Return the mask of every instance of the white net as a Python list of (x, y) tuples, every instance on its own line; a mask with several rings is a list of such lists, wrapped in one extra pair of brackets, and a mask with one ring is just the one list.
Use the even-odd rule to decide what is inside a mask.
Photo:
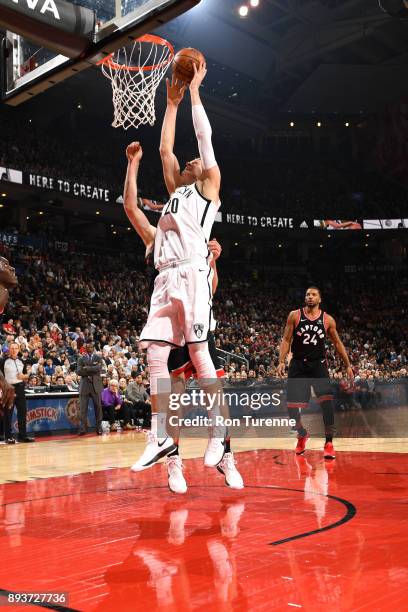
[(174, 56), (174, 52), (172, 46), (164, 40), (157, 37), (147, 35), (134, 41), (131, 45), (119, 49), (105, 60), (102, 64), (102, 73), (112, 82), (112, 95), (114, 111), (112, 127), (122, 127), (126, 130), (130, 127), (137, 128), (141, 125), (146, 124), (153, 125), (156, 119), (155, 108), (155, 94), (158, 86)]

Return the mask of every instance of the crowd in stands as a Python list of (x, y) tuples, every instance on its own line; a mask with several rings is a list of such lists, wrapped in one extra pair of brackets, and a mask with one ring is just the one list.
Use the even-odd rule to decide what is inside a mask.
[[(278, 155), (272, 150), (268, 153), (267, 144), (261, 154), (252, 149), (248, 156), (248, 146), (242, 147), (246, 155), (232, 155), (222, 140), (218, 142), (215, 135), (215, 147), (223, 178), (221, 195), (224, 211), (245, 213), (249, 211), (255, 215), (302, 217), (307, 210), (316, 218), (326, 219), (399, 218), (406, 206), (406, 189), (382, 176), (374, 166), (364, 167), (355, 160), (336, 157), (333, 152), (329, 155), (317, 154), (310, 150), (308, 154)], [(81, 139), (67, 138), (60, 133), (56, 139), (33, 125), (25, 126), (4, 119), (0, 124), (2, 136), (0, 143), (0, 166), (8, 167), (59, 179), (70, 179), (81, 183), (111, 190), (116, 197), (122, 192), (125, 167), (124, 149), (127, 143), (123, 138), (110, 139), (108, 157), (102, 133), (96, 138)], [(145, 157), (139, 179), (139, 191), (145, 197), (165, 202), (166, 195), (158, 152), (151, 137), (144, 143)], [(180, 139), (177, 149), (181, 165), (196, 155), (196, 143)]]
[[(38, 387), (59, 390), (77, 390), (79, 380), (75, 369), (78, 356), (85, 352), (85, 341), (93, 340), (104, 361), (103, 384), (107, 390), (111, 381), (117, 381), (119, 393), (126, 394), (127, 387), (138, 375), (139, 384), (149, 391), (149, 374), (144, 353), (138, 349), (138, 338), (147, 316), (150, 293), (150, 281), (142, 263), (135, 269), (122, 255), (102, 257), (83, 253), (65, 255), (51, 251), (41, 252), (26, 248), (17, 249), (7, 254), (18, 270), (19, 285), (12, 293), (4, 315), (0, 340), (1, 352), (6, 356), (11, 340), (20, 343), (22, 359), (27, 367), (29, 390)], [(249, 274), (228, 272), (228, 283), (222, 283), (223, 271), (220, 263), (220, 285), (214, 300), (217, 321), (216, 344), (226, 358), (225, 369), (229, 385), (262, 385), (276, 378), (279, 343), (288, 312), (301, 305), (305, 282), (298, 278), (298, 298), (288, 292), (288, 277), (264, 274), (255, 279)], [(408, 282), (390, 276), (370, 282), (362, 279), (341, 284), (333, 278), (324, 283), (324, 300), (328, 311), (336, 317), (338, 328), (357, 374), (356, 384), (361, 391), (379, 383), (406, 377), (408, 365), (408, 350), (405, 326)], [(328, 354), (330, 373), (347, 399), (350, 390), (341, 361), (330, 344)]]

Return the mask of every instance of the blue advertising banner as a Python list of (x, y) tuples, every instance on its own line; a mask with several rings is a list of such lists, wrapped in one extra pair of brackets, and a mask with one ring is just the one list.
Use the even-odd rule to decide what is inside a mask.
[[(71, 430), (76, 431), (79, 427), (79, 401), (77, 393), (61, 393), (47, 394), (27, 395), (27, 432), (30, 433), (63, 430)], [(90, 401), (88, 407), (88, 427), (95, 427), (95, 416), (92, 402)], [(17, 418), (16, 411), (14, 409), (12, 421), (12, 432), (18, 432)]]

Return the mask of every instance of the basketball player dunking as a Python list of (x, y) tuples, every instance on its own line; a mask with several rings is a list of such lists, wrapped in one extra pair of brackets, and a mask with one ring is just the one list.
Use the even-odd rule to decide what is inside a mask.
[[(139, 143), (134, 142), (127, 147), (126, 152), (128, 163), (128, 169), (124, 189), (124, 210), (134, 228), (144, 243), (146, 248), (145, 256), (147, 265), (151, 265), (156, 229), (149, 221), (138, 203), (140, 200), (137, 196), (137, 177), (142, 153), (142, 149)], [(189, 356), (188, 346), (171, 349), (168, 361), (168, 368), (171, 376), (172, 386), (172, 392), (180, 394), (184, 392), (186, 380), (196, 372)], [(166, 458), (169, 486), (172, 491), (178, 493), (183, 493), (188, 489), (183, 475), (181, 459), (178, 454), (179, 430), (172, 437), (177, 448)], [(223, 458), (217, 469), (224, 474), (226, 484), (232, 488), (243, 488), (242, 478), (235, 465), (233, 455), (228, 444)], [(221, 253), (221, 245), (214, 239), (208, 242), (208, 248), (212, 254), (210, 265), (212, 272), (212, 290), (215, 295), (218, 283), (218, 278), (216, 262)], [(218, 377), (222, 377), (224, 373), (216, 351), (212, 324), (209, 336), (209, 350)], [(139, 471), (152, 466), (158, 459), (145, 465), (140, 460), (132, 466), (132, 471)], [(156, 436), (148, 431), (148, 440), (157, 443)]]
[[(173, 152), (177, 111), (186, 87), (173, 77), (172, 83), (167, 82), (167, 107), (163, 125), (160, 149), (165, 181), (171, 198), (164, 208), (154, 235), (154, 256), (155, 266), (159, 272), (155, 282), (148, 319), (140, 337), (142, 347), (147, 348), (152, 398), (152, 430), (144, 452), (132, 468), (136, 471), (150, 467), (160, 458), (168, 455), (177, 456), (178, 448), (170, 436), (158, 440), (157, 414), (167, 414), (170, 379), (168, 364), (171, 348), (188, 345), (189, 355), (199, 380), (207, 382), (206, 393), (218, 393), (221, 387), (217, 382), (217, 374), (208, 349), (208, 341), (212, 319), (212, 290), (210, 281), (212, 272), (209, 260), (208, 240), (219, 205), (220, 171), (214, 155), (211, 140), (211, 127), (201, 102), (198, 90), (206, 73), (205, 63), (195, 69), (195, 75), (190, 85), (193, 121), (201, 157), (188, 163), (181, 173), (178, 161)], [(219, 432), (211, 437), (206, 449), (204, 461), (206, 466), (217, 466), (225, 473), (221, 464), (225, 453), (231, 456), (224, 428), (221, 437)], [(182, 477), (181, 461), (173, 461)]]
[(324, 459), (335, 459), (335, 454), (333, 445), (334, 427), (334, 411), (333, 396), (327, 364), (325, 344), (328, 336), (346, 366), (348, 378), (353, 379), (354, 375), (346, 350), (337, 332), (335, 319), (320, 309), (321, 293), (317, 287), (309, 287), (306, 292), (304, 308), (290, 312), (287, 321), (280, 347), (278, 373), (280, 377), (284, 375), (286, 358), (291, 347), (293, 356), (289, 366), (288, 374), (287, 403), (289, 416), (296, 421), (296, 429), (298, 433), (298, 439), (295, 451), (298, 456), (304, 452), (309, 435), (301, 421), (301, 409), (307, 407), (309, 401), (312, 386), (322, 409), (325, 432)]

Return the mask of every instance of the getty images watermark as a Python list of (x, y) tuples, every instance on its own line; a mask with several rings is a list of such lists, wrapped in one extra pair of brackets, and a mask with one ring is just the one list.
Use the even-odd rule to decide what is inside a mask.
[(195, 437), (206, 435), (208, 427), (224, 427), (233, 428), (237, 436), (244, 436), (255, 428), (258, 436), (269, 437), (286, 435), (295, 424), (295, 420), (288, 418), (286, 411), (286, 403), (282, 401), (282, 392), (271, 392), (247, 389), (229, 391), (220, 389), (215, 392), (210, 392), (203, 389), (191, 389), (182, 393), (172, 393), (168, 396), (167, 427), (174, 428), (182, 428), (184, 435)]

